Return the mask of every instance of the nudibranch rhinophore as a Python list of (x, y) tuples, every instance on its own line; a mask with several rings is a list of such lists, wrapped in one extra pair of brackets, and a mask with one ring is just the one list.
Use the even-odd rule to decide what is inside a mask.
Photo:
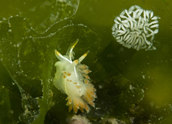
[(88, 113), (90, 110), (88, 104), (94, 107), (94, 101), (96, 97), (96, 90), (92, 84), (90, 82), (90, 78), (88, 75), (91, 71), (89, 70), (87, 65), (81, 63), (87, 55), (89, 53), (87, 52), (80, 57), (80, 58), (73, 61), (74, 57), (74, 53), (73, 50), (76, 45), (78, 42), (78, 40), (76, 40), (76, 41), (71, 47), (66, 54), (67, 55), (62, 55), (61, 53), (56, 50), (55, 49), (55, 53), (56, 57), (60, 60), (55, 63), (56, 71), (53, 83), (54, 83), (55, 87), (67, 95), (67, 104), (65, 105), (69, 106), (69, 111), (73, 110), (76, 114), (79, 109), (82, 113), (85, 109)]
[(159, 17), (155, 16), (154, 15), (153, 11), (149, 10), (145, 10), (140, 7), (136, 5), (129, 7), (129, 10), (125, 10), (121, 12), (120, 16), (116, 17), (114, 20), (114, 24), (112, 28), (112, 33), (113, 37), (115, 37), (118, 43), (122, 44), (125, 47), (129, 48), (133, 48), (137, 50), (143, 49), (148, 50), (154, 50), (157, 48), (153, 46), (154, 39), (155, 33), (156, 35), (159, 31), (159, 21), (158, 23)]

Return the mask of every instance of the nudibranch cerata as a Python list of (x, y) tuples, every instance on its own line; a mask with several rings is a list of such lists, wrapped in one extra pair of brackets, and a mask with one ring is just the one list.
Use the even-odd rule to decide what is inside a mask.
[(80, 57), (80, 58), (73, 61), (74, 57), (74, 53), (73, 50), (77, 43), (78, 43), (78, 39), (71, 47), (66, 54), (67, 55), (62, 55), (61, 53), (56, 50), (55, 49), (55, 53), (56, 57), (60, 60), (55, 63), (56, 71), (53, 83), (54, 83), (55, 87), (67, 95), (67, 104), (65, 105), (69, 106), (69, 111), (73, 110), (76, 114), (79, 109), (82, 113), (85, 109), (88, 113), (90, 110), (88, 104), (94, 107), (95, 106), (94, 101), (96, 97), (96, 90), (92, 84), (90, 82), (90, 78), (88, 75), (91, 71), (89, 70), (87, 65), (81, 63), (87, 55), (89, 53), (87, 52)]
[(153, 11), (149, 10), (145, 10), (140, 7), (136, 5), (129, 7), (129, 10), (125, 10), (121, 12), (120, 16), (117, 16), (114, 20), (114, 24), (112, 28), (112, 33), (113, 37), (115, 37), (118, 43), (122, 44), (125, 47), (129, 48), (133, 48), (137, 50), (143, 49), (148, 50), (154, 50), (156, 49), (153, 45), (155, 33), (156, 35), (159, 31), (159, 23), (158, 21), (159, 17), (155, 16), (154, 15)]

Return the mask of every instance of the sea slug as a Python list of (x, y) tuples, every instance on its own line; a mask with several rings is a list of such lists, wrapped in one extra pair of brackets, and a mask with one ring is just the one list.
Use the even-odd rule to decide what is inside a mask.
[(87, 65), (81, 63), (87, 55), (89, 53), (87, 52), (80, 57), (80, 58), (73, 61), (74, 57), (74, 53), (73, 50), (76, 45), (78, 42), (78, 40), (76, 40), (76, 41), (70, 48), (66, 54), (67, 55), (62, 55), (61, 53), (56, 50), (55, 49), (55, 53), (56, 57), (60, 60), (55, 63), (56, 71), (53, 83), (54, 83), (55, 87), (67, 95), (67, 104), (65, 105), (69, 106), (69, 111), (73, 110), (76, 114), (79, 109), (83, 113), (85, 109), (88, 113), (90, 110), (90, 106), (89, 108), (88, 104), (94, 107), (95, 106), (94, 101), (96, 97), (96, 90), (92, 84), (90, 82), (90, 78), (88, 75), (91, 71), (89, 70)]

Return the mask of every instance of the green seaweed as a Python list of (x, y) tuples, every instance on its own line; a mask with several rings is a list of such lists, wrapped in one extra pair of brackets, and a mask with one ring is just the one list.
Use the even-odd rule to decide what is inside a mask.
[[(0, 54), (2, 62), (8, 71), (11, 77), (14, 81), (18, 87), (21, 94), (22, 100), (22, 104), (24, 111), (23, 115), (19, 118), (26, 123), (31, 123), (33, 120), (33, 123), (44, 123), (44, 118), (47, 112), (53, 105), (52, 99), (53, 93), (51, 89), (52, 85), (52, 81), (54, 74), (53, 72), (55, 59), (54, 50), (62, 48), (66, 49), (67, 44), (71, 43), (77, 38), (81, 39), (79, 45), (78, 49), (78, 53), (88, 50), (93, 51), (96, 47), (100, 46), (100, 43), (96, 43), (95, 45), (91, 45), (96, 37), (96, 34), (84, 25), (74, 24), (66, 26), (61, 26), (62, 28), (56, 30), (53, 34), (49, 34), (46, 36), (41, 35), (36, 37), (33, 35), (35, 35), (30, 29), (28, 25), (27, 20), (21, 17), (16, 16), (3, 21), (0, 26), (2, 27), (0, 31), (2, 35), (0, 40), (1, 54)], [(95, 52), (92, 57), (88, 58), (93, 61), (94, 57), (97, 53)], [(80, 37), (76, 36), (74, 37), (73, 35), (76, 31)], [(83, 43), (85, 42), (90, 42), (90, 46)], [(38, 101), (39, 105), (33, 107), (33, 104), (37, 104)], [(88, 40), (81, 40), (86, 38)], [(97, 49), (98, 52), (101, 49)], [(37, 110), (39, 107), (39, 112)]]
[[(58, 22), (68, 18), (72, 16), (77, 12), (80, 0), (71, 0), (73, 1), (67, 0), (52, 0), (48, 1), (34, 0), (18, 0), (14, 1), (12, 0), (8, 0), (8, 2), (6, 2), (2, 0), (3, 1), (0, 1), (1, 8), (0, 10), (0, 14), (2, 17), (9, 18), (10, 16), (19, 15), (27, 18), (32, 27), (32, 29), (39, 33), (41, 33), (45, 32), (46, 29)], [(5, 9), (5, 13), (4, 11)]]
[[(54, 64), (57, 60), (54, 54), (55, 48), (63, 54), (65, 54), (69, 46), (77, 39), (80, 39), (74, 51), (76, 59), (89, 49), (89, 54), (83, 62), (87, 64), (92, 71), (90, 75), (92, 82), (97, 90), (97, 98), (95, 102), (96, 107), (91, 109), (90, 113), (77, 113), (89, 119), (93, 124), (102, 123), (111, 120), (118, 120), (118, 123), (135, 124), (145, 124), (143, 123), (158, 124), (162, 123), (164, 124), (171, 123), (171, 115), (172, 111), (171, 102), (172, 102), (171, 95), (171, 78), (172, 58), (171, 53), (172, 39), (171, 35), (172, 31), (169, 13), (172, 9), (170, 0), (158, 1), (153, 0), (147, 1), (129, 1), (125, 0), (121, 1), (89, 0), (59, 0), (43, 1), (39, 0), (35, 1), (19, 0), (14, 1), (10, 0), (6, 2), (3, 0), (0, 3), (0, 89), (0, 123), (39, 124), (65, 124), (74, 114), (68, 111), (65, 100), (66, 96), (59, 91), (54, 87), (52, 82), (55, 72)], [(136, 51), (132, 49), (128, 49), (123, 47), (115, 41), (111, 34), (111, 28), (113, 24), (113, 19), (120, 14), (123, 9), (128, 8), (133, 4), (137, 4), (144, 8), (152, 10), (160, 17), (160, 31), (155, 40), (156, 51)]]

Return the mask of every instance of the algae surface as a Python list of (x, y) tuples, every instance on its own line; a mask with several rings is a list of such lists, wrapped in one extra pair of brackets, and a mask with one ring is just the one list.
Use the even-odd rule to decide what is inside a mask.
[[(122, 1), (114, 0), (51, 0), (47, 1), (37, 0), (7, 0), (9, 1), (1, 0), (0, 3), (0, 124), (68, 124), (70, 119), (75, 114), (69, 111), (66, 105), (66, 96), (59, 91), (54, 87), (52, 82), (55, 72), (54, 64), (57, 60), (54, 54), (54, 48), (64, 54), (70, 45), (77, 39), (80, 41), (75, 49), (75, 55), (77, 59), (83, 53), (88, 50), (90, 51), (87, 57), (84, 61), (92, 71), (90, 75), (92, 82), (97, 90), (97, 98), (95, 102), (96, 107), (91, 109), (90, 113), (77, 113), (88, 119), (90, 123), (97, 124), (111, 123), (126, 124), (172, 124), (172, 106), (172, 75), (172, 25), (171, 18), (172, 4), (171, 0), (120, 0)], [(113, 19), (121, 13), (124, 9), (128, 9), (131, 5), (138, 5), (145, 9), (152, 10), (154, 14), (160, 17), (159, 25), (159, 32), (155, 38), (155, 45), (157, 49), (154, 51), (146, 51), (142, 50), (138, 51), (126, 48), (116, 42), (112, 35), (112, 31)]]

